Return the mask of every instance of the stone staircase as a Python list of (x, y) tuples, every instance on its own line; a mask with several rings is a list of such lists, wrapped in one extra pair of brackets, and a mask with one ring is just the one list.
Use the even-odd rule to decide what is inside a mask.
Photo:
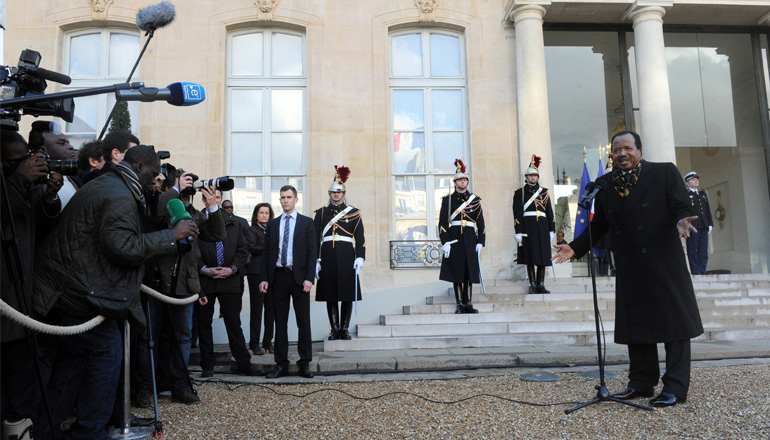
[[(526, 295), (527, 286), (524, 281), (494, 280), (487, 287), (487, 296), (475, 289), (473, 301), (480, 314), (454, 314), (455, 308), (454, 295), (447, 289), (447, 295), (427, 297), (425, 305), (405, 306), (401, 315), (382, 315), (379, 325), (358, 325), (356, 333), (351, 341), (324, 341), (324, 351), (353, 351), (476, 347), (504, 347), (522, 345), (587, 345), (596, 344), (593, 298), (590, 278), (572, 278), (568, 279), (548, 279), (546, 285), (552, 294)], [(758, 339), (770, 338), (770, 274), (754, 275), (708, 275), (694, 277), (693, 282), (705, 331), (698, 341), (717, 340)], [(596, 279), (599, 307), (607, 342), (613, 341), (615, 303), (614, 298), (614, 278), (604, 277)]]

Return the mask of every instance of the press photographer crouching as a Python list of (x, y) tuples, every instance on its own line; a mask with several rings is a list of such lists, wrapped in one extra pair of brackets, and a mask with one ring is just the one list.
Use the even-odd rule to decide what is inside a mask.
[[(62, 175), (54, 172), (49, 175), (46, 163), (41, 161), (43, 154), (30, 154), (27, 143), (18, 132), (3, 129), (0, 140), (3, 177), (2, 183), (2, 229), (3, 251), (0, 257), (1, 296), (3, 301), (15, 309), (27, 315), (31, 309), (32, 277), (34, 266), (35, 244), (43, 232), (51, 229), (57, 220), (61, 205), (57, 193), (62, 185)], [(2, 420), (8, 423), (16, 423), (22, 419), (31, 419), (36, 422), (35, 411), (40, 395), (31, 348), (26, 337), (24, 328), (9, 319), (3, 318), (0, 322), (2, 372)], [(15, 260), (14, 247), (18, 248), (19, 261)], [(40, 179), (45, 183), (36, 184)]]
[[(177, 338), (181, 354), (177, 352), (177, 347), (171, 346), (168, 353), (161, 353), (154, 359), (168, 359), (170, 376), (168, 385), (171, 389), (173, 401), (190, 404), (201, 401), (189, 386), (187, 368), (189, 363), (193, 314), (193, 303), (182, 305), (170, 305), (150, 297), (148, 303), (153, 340), (157, 341), (161, 339), (164, 320), (169, 317), (174, 330), (171, 344), (175, 344), (173, 337)], [(187, 297), (200, 294), (201, 289), (197, 266), (200, 253), (197, 240), (193, 240), (187, 249), (180, 249), (179, 255), (171, 255), (158, 258), (156, 264), (157, 284), (152, 287), (164, 294), (174, 297)], [(208, 213), (208, 217), (188, 203), (182, 206), (199, 227), (199, 240), (218, 241), (225, 239), (226, 234), (224, 218), (218, 207), (214, 193), (209, 187), (202, 187), (200, 191)], [(135, 405), (139, 407), (151, 407), (153, 403), (152, 371), (150, 367), (149, 340), (147, 332), (142, 332), (139, 336), (135, 375), (137, 379)], [(179, 177), (167, 174), (166, 179), (173, 182), (173, 186), (160, 195), (158, 203), (158, 213), (166, 213), (160, 224), (166, 228), (172, 219), (167, 213), (167, 207), (172, 200), (180, 200), (186, 195), (188, 201), (195, 192), (193, 186), (193, 175), (180, 169), (175, 172)], [(172, 291), (175, 283), (176, 289)]]
[(82, 182), (78, 176), (77, 158), (78, 150), (71, 145), (67, 137), (62, 133), (60, 123), (54, 120), (50, 121), (40, 121), (32, 122), (32, 128), (29, 134), (29, 147), (31, 151), (45, 153), (49, 170), (56, 170), (65, 176), (59, 195), (63, 209), (80, 186), (82, 186)]
[[(33, 307), (36, 312), (61, 325), (81, 324), (98, 314), (107, 318), (102, 324), (82, 334), (58, 338), (59, 351), (55, 359), (47, 391), (53, 412), (54, 430), (70, 415), (77, 401), (76, 421), (71, 426), (72, 439), (107, 439), (105, 428), (114, 407), (122, 356), (122, 338), (117, 322), (126, 319), (137, 329), (144, 329), (146, 322), (140, 303), (140, 287), (146, 260), (177, 254), (177, 241), (198, 236), (198, 228), (194, 221), (181, 220), (171, 229), (144, 233), (143, 218), (146, 212), (145, 192), (152, 193), (154, 180), (160, 171), (160, 160), (152, 147), (140, 145), (129, 150), (124, 159), (107, 173), (84, 186), (74, 195), (56, 226), (37, 248), (38, 255), (48, 256), (37, 260), (34, 273)], [(52, 438), (52, 429), (45, 420), (40, 420), (35, 435), (35, 439)]]

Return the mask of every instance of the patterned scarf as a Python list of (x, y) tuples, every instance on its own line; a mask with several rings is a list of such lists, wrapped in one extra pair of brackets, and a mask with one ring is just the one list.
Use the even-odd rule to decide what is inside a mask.
[(139, 179), (132, 167), (128, 166), (125, 161), (115, 165), (115, 171), (124, 181), (130, 190), (140, 206), (144, 207), (146, 206), (145, 199)]
[(622, 199), (628, 196), (633, 186), (638, 182), (641, 171), (642, 163), (640, 160), (636, 167), (632, 170), (624, 174), (620, 168), (615, 168), (613, 171), (612, 178), (615, 190)]

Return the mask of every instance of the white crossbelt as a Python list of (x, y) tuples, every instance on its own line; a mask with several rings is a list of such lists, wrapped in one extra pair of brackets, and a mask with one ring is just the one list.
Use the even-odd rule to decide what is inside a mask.
[(540, 215), (541, 216), (545, 216), (546, 214), (545, 212), (541, 211), (526, 211), (528, 212), (524, 212), (523, 216), (536, 216)]
[(449, 224), (452, 226), (465, 226), (476, 227), (476, 223), (472, 221), (464, 221), (465, 225), (463, 225), (463, 221), (453, 221)]
[(330, 236), (325, 236), (322, 241), (325, 242), (335, 242), (339, 241), (353, 243), (353, 238), (351, 237), (342, 236), (338, 235), (328, 235)]

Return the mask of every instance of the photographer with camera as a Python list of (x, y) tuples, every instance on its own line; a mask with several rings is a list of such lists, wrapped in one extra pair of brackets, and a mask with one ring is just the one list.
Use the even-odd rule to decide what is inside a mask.
[[(149, 296), (150, 322), (154, 340), (160, 340), (164, 319), (170, 316), (176, 334), (170, 336), (177, 339), (183, 356), (180, 357), (173, 347), (170, 353), (160, 353), (156, 358), (168, 359), (170, 366), (172, 400), (190, 405), (201, 400), (189, 387), (187, 369), (190, 354), (193, 313), (193, 303), (182, 305), (169, 305)], [(201, 293), (201, 289), (197, 265), (200, 254), (198, 240), (194, 240), (181, 256), (171, 255), (158, 258), (157, 265), (161, 285), (152, 287), (166, 295), (184, 297)], [(218, 208), (214, 191), (207, 186), (200, 189), (209, 216), (205, 215), (190, 205), (184, 207), (199, 228), (199, 240), (219, 241), (226, 237), (224, 216)], [(139, 335), (136, 370), (137, 386), (136, 407), (151, 407), (153, 402), (148, 336), (145, 331)], [(175, 171), (178, 176), (166, 175), (167, 181), (174, 179), (175, 185), (160, 195), (157, 212), (166, 212), (170, 201), (194, 194), (192, 174), (180, 169)], [(168, 225), (171, 216), (165, 214), (160, 224)], [(175, 274), (177, 278), (175, 292), (171, 291)]]
[(40, 256), (35, 265), (33, 309), (53, 322), (64, 325), (78, 325), (98, 314), (106, 317), (103, 323), (85, 333), (59, 338), (59, 352), (56, 357), (47, 391), (53, 411), (54, 428), (42, 421), (34, 438), (48, 438), (70, 414), (77, 401), (77, 417), (71, 427), (72, 439), (106, 439), (107, 435), (105, 428), (114, 406), (122, 355), (122, 339), (118, 322), (127, 319), (137, 329), (144, 329), (146, 321), (140, 303), (140, 287), (146, 260), (177, 254), (178, 241), (198, 236), (198, 226), (191, 220), (179, 220), (172, 229), (144, 233), (145, 193), (151, 193), (154, 180), (160, 171), (160, 160), (152, 147), (139, 145), (128, 151), (123, 161), (102, 177), (91, 182), (75, 194), (57, 224), (37, 249)]
[(58, 121), (36, 121), (32, 123), (32, 129), (29, 135), (29, 146), (30, 150), (43, 153), (47, 156), (45, 161), (48, 166), (49, 171), (57, 171), (65, 176), (64, 182), (59, 194), (63, 209), (80, 186), (82, 186), (82, 182), (78, 176), (77, 156), (78, 150), (73, 147), (61, 130), (61, 126)]
[[(27, 143), (18, 132), (3, 129), (0, 142), (3, 173), (3, 198), (7, 197), (0, 210), (2, 215), (3, 250), (0, 263), (1, 291), (2, 300), (15, 309), (28, 315), (31, 309), (32, 280), (36, 240), (56, 222), (62, 204), (57, 195), (63, 181), (62, 175), (54, 172), (48, 177), (47, 165), (39, 160), (44, 154), (30, 154)], [(40, 391), (35, 376), (34, 354), (28, 345), (24, 328), (9, 319), (1, 319), (0, 323), (2, 372), (2, 419), (14, 422), (27, 418), (37, 421), (35, 417), (36, 404), (40, 397)], [(21, 267), (16, 267), (15, 257), (6, 241), (16, 239)], [(35, 184), (42, 178), (46, 184)]]

